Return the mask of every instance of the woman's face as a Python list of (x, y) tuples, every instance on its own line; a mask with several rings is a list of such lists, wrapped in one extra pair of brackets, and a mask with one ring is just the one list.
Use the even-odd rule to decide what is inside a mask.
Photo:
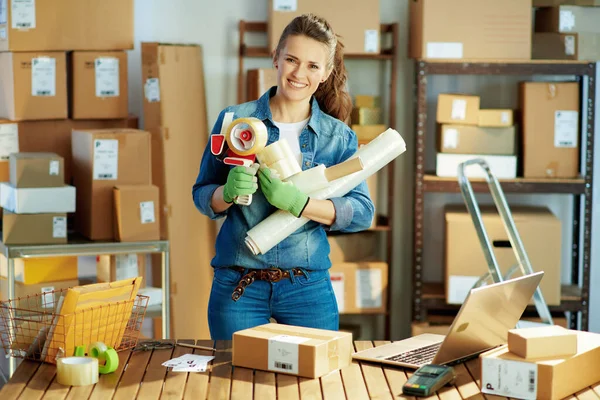
[(285, 46), (284, 46), (274, 64), (278, 71), (278, 94), (282, 95), (287, 101), (299, 101), (308, 100), (315, 92), (318, 88), (319, 84), (325, 81), (329, 75), (326, 64), (328, 52), (327, 47), (321, 43), (302, 35), (288, 36)]

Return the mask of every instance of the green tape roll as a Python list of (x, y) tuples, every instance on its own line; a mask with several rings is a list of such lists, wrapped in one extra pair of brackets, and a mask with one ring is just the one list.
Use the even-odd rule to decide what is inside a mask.
[(102, 342), (94, 342), (89, 345), (88, 355), (92, 357), (100, 358), (106, 351), (109, 348)]
[(114, 349), (109, 347), (104, 353), (99, 356), (99, 361), (105, 360), (105, 365), (99, 365), (99, 374), (107, 374), (115, 372), (118, 367), (119, 363), (119, 359), (117, 353)]
[(74, 356), (77, 357), (84, 357), (85, 355), (85, 346), (77, 346), (75, 347)]

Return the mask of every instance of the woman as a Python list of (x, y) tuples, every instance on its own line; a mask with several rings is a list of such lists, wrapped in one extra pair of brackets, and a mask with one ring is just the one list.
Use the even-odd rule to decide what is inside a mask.
[[(328, 271), (331, 266), (326, 230), (352, 232), (368, 229), (373, 217), (374, 209), (365, 181), (343, 197), (326, 200), (311, 199), (291, 184), (282, 182), (267, 168), (261, 168), (256, 176), (252, 168), (226, 166), (210, 153), (210, 144), (204, 152), (197, 181), (193, 188), (193, 198), (197, 208), (212, 219), (227, 217), (217, 237), (216, 254), (211, 263), (214, 268), (214, 277), (209, 302), (208, 317), (212, 340), (230, 340), (235, 331), (268, 323), (271, 317), (282, 324), (337, 330), (339, 325), (338, 310)], [(227, 108), (221, 112), (212, 133), (219, 133), (225, 112), (235, 112), (234, 118), (254, 117), (263, 121), (268, 130), (268, 144), (278, 140), (287, 140), (304, 171), (322, 163), (329, 166), (345, 161), (357, 151), (356, 134), (342, 122), (348, 120), (353, 105), (345, 88), (347, 76), (343, 61), (343, 47), (326, 21), (310, 13), (296, 18), (284, 29), (273, 58), (278, 77), (278, 84), (265, 93), (259, 100)], [(255, 256), (244, 244), (245, 233), (278, 209), (287, 210), (297, 217), (307, 217), (309, 222), (265, 254)], [(252, 205), (246, 206), (233, 203), (235, 197), (253, 193)]]

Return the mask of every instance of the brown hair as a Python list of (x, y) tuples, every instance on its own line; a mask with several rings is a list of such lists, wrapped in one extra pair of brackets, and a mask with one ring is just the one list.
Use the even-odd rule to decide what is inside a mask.
[(314, 95), (323, 111), (332, 116), (348, 124), (352, 108), (352, 101), (350, 96), (346, 89), (347, 73), (344, 63), (343, 56), (343, 45), (338, 39), (332, 28), (327, 21), (313, 14), (304, 14), (293, 19), (285, 28), (279, 40), (274, 56), (276, 60), (285, 45), (286, 40), (289, 36), (302, 35), (317, 41), (327, 46), (329, 53), (326, 69), (331, 71), (331, 73), (326, 81), (320, 84)]

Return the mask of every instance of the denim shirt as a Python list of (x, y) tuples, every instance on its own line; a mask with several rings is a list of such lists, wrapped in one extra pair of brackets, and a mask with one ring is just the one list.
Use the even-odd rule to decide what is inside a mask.
[[(197, 179), (192, 190), (193, 201), (200, 212), (212, 219), (227, 217), (220, 230), (216, 240), (216, 254), (210, 264), (215, 268), (235, 266), (256, 269), (265, 269), (273, 267), (288, 269), (298, 267), (310, 270), (323, 270), (332, 267), (329, 257), (330, 249), (325, 230), (348, 232), (354, 232), (364, 230), (370, 227), (374, 213), (374, 207), (365, 180), (343, 197), (330, 199), (335, 207), (336, 217), (331, 227), (310, 221), (265, 254), (254, 255), (246, 246), (244, 240), (248, 231), (277, 210), (266, 199), (259, 188), (253, 195), (252, 203), (248, 206), (234, 204), (222, 213), (215, 213), (211, 207), (211, 199), (215, 190), (226, 183), (228, 174), (232, 167), (221, 162), (210, 152), (210, 140), (204, 151)], [(345, 161), (357, 151), (358, 145), (356, 134), (344, 123), (321, 111), (314, 96), (311, 101), (311, 115), (308, 123), (301, 133), (299, 140), (302, 157), (302, 169), (306, 170), (323, 163), (327, 167)], [(269, 105), (270, 97), (275, 94), (277, 87), (273, 87), (258, 100), (226, 108), (220, 113), (211, 134), (218, 134), (226, 112), (234, 112), (234, 119), (245, 117), (254, 117), (263, 121), (268, 131), (268, 145), (279, 140), (279, 129), (274, 125)]]

